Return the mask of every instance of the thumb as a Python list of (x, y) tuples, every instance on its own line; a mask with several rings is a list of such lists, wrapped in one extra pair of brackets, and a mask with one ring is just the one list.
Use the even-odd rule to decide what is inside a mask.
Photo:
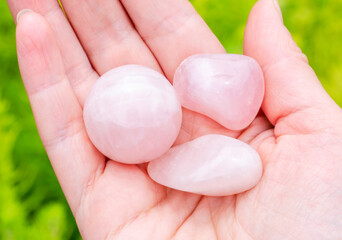
[[(273, 125), (288, 119), (292, 115), (299, 112), (304, 112), (308, 109), (339, 109), (338, 107), (326, 92), (322, 86), (313, 70), (308, 64), (307, 58), (301, 51), (292, 38), (291, 35), (284, 25), (280, 8), (277, 0), (259, 0), (253, 8), (250, 14), (245, 31), (244, 50), (245, 54), (252, 57), (258, 61), (263, 70), (265, 78), (265, 97), (263, 105), (263, 111)], [(298, 132), (304, 129), (298, 129), (298, 123), (296, 123)]]

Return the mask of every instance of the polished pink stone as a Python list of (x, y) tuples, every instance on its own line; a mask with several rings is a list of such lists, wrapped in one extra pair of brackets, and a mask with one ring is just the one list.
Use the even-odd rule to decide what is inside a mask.
[(248, 145), (238, 140), (228, 137), (220, 135), (207, 135), (181, 145), (174, 147), (161, 157), (148, 164), (148, 172), (151, 178), (160, 184), (178, 190), (210, 196), (223, 196), (236, 194), (248, 190), (257, 184), (261, 177), (262, 173), (262, 164), (258, 153)]
[(244, 55), (222, 54), (216, 54), (212, 55), (195, 55), (188, 58), (180, 65), (175, 74), (173, 84), (179, 96), (182, 105), (190, 110), (201, 113), (211, 118), (227, 128), (234, 130), (240, 130), (246, 128), (255, 118), (260, 108), (264, 94), (264, 80), (262, 71), (258, 63), (253, 59)]
[(181, 107), (175, 91), (167, 79), (161, 74), (148, 68), (136, 65), (126, 65), (112, 70), (103, 75), (95, 84), (86, 100), (84, 108), (84, 120), (87, 132), (94, 145), (105, 155), (111, 159), (122, 163), (135, 164), (149, 161), (159, 157), (167, 151), (171, 147), (179, 133), (182, 118)]

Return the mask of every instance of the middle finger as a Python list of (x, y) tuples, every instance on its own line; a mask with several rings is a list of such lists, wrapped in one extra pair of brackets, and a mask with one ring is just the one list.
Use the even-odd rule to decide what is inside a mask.
[(160, 72), (160, 67), (149, 49), (136, 31), (131, 21), (121, 4), (119, 0), (61, 0), (62, 4), (74, 29), (84, 48), (91, 62), (96, 70), (100, 75), (115, 67), (127, 64), (140, 64), (154, 69)]

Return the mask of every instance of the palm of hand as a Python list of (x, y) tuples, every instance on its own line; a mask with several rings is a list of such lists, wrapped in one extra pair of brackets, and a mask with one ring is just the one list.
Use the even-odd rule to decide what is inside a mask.
[[(338, 150), (342, 146), (339, 135), (321, 132), (303, 135), (295, 135), (284, 132), (281, 136), (275, 137), (276, 128), (271, 127), (265, 118), (261, 116), (256, 119), (252, 125), (241, 134), (240, 138), (257, 148), (264, 161), (264, 173), (262, 179), (255, 188), (247, 192), (232, 196), (222, 197), (206, 197), (167, 189), (152, 182), (144, 172), (139, 173), (142, 186), (133, 179), (127, 194), (121, 195), (120, 186), (111, 186), (113, 181), (112, 177), (117, 170), (117, 166), (108, 166), (99, 185), (95, 185), (91, 192), (93, 196), (82, 207), (80, 219), (92, 219), (103, 227), (103, 234), (109, 239), (280, 239), (284, 238), (295, 239), (338, 239), (340, 233), (337, 225), (341, 211), (337, 212), (341, 198), (341, 194), (335, 194), (342, 181), (336, 182), (341, 171), (342, 164), (338, 157)], [(298, 112), (297, 116), (291, 116), (289, 120), (285, 119), (278, 124), (287, 124), (286, 121), (304, 121)], [(87, 226), (90, 233), (100, 234), (95, 226)], [(217, 127), (205, 129), (204, 132), (218, 132)], [(120, 207), (131, 202), (129, 210)], [(113, 222), (113, 216), (117, 216), (120, 222)], [(118, 206), (113, 206), (113, 202), (117, 202), (120, 198)], [(136, 202), (131, 198), (146, 200)], [(103, 192), (108, 193), (103, 200)], [(201, 129), (202, 121), (199, 126), (192, 125)], [(318, 117), (312, 112), (313, 119)], [(308, 113), (301, 115), (306, 118)], [(196, 134), (191, 137), (196, 138)]]
[[(60, 36), (55, 43), (44, 21), (39, 16), (22, 16), (27, 21), (36, 21), (35, 27), (39, 26), (48, 33), (34, 40), (39, 47), (20, 42), (32, 29), (20, 22), (18, 26), (18, 54), (21, 70), (42, 139), (84, 238), (89, 239), (277, 239), (289, 238), (304, 239), (322, 239), (322, 233), (328, 239), (334, 239), (341, 235), (338, 217), (342, 216), (338, 203), (342, 201), (341, 187), (342, 181), (337, 178), (342, 169), (341, 155), (337, 152), (342, 148), (342, 130), (338, 126), (341, 115), (340, 110), (333, 104), (312, 79), (314, 75), (293, 46), (289, 46), (291, 56), (280, 56), (272, 38), (265, 43), (250, 40), (260, 38), (267, 31), (278, 33), (287, 43), (289, 37), (277, 18), (274, 25), (263, 30), (263, 14), (276, 19), (276, 13), (270, 0), (260, 0), (251, 15), (251, 24), (255, 30), (246, 29), (246, 53), (256, 58), (263, 65), (266, 81), (266, 96), (263, 108), (267, 118), (262, 114), (243, 132), (229, 131), (204, 116), (185, 110), (182, 131), (176, 143), (182, 143), (209, 133), (217, 133), (236, 137), (249, 143), (258, 150), (264, 164), (264, 174), (258, 185), (250, 191), (233, 196), (218, 198), (200, 196), (167, 189), (153, 182), (140, 167), (123, 165), (107, 160), (96, 151), (88, 139), (82, 121), (82, 106), (87, 92), (92, 84), (98, 77), (97, 72), (84, 71), (84, 64), (80, 64), (64, 49), (60, 49), (61, 42), (71, 37)], [(165, 1), (163, 19), (174, 24), (183, 20), (184, 16), (190, 16), (186, 26), (177, 30), (160, 24), (145, 30), (136, 22), (138, 30), (155, 55), (156, 59), (140, 43), (134, 45), (139, 51), (138, 58), (123, 59), (118, 65), (133, 62), (147, 65), (158, 70), (160, 64), (168, 77), (172, 76), (175, 66), (185, 57), (198, 52), (223, 52), (222, 47), (198, 18), (186, 3)], [(95, 39), (90, 42), (85, 30), (75, 16), (69, 16), (93, 65), (100, 74), (113, 67), (108, 58), (109, 53), (101, 53)], [(138, 6), (132, 9), (131, 1), (127, 0), (126, 9), (133, 20), (139, 20)], [(171, 41), (176, 42), (180, 50), (172, 54), (160, 48)], [(284, 79), (290, 80), (297, 76), (311, 79), (298, 83), (296, 90), (291, 82), (284, 87)], [(16, 12), (23, 7), (25, 1), (8, 1), (12, 12)], [(115, 60), (125, 54), (133, 54), (123, 46), (115, 51)], [(28, 67), (33, 60), (44, 69), (38, 71)], [(173, 16), (172, 9), (188, 8), (184, 13)], [(199, 36), (206, 40), (206, 44), (191, 42)], [(65, 5), (67, 13), (76, 5), (70, 1)], [(85, 56), (76, 47), (72, 52), (76, 57)], [(51, 79), (51, 73), (63, 77), (47, 82), (43, 79)], [(313, 89), (306, 96), (301, 90), (309, 86)], [(107, 38), (103, 26), (97, 34)], [(53, 3), (45, 3), (36, 11), (44, 13), (44, 6)], [(153, 38), (152, 29), (162, 32)], [(317, 104), (311, 97), (317, 97), (322, 104)], [(176, 34), (185, 33), (185, 41)], [(88, 80), (80, 83), (75, 77)], [(52, 29), (58, 33), (58, 23)], [(199, 34), (190, 31), (195, 26)], [(262, 49), (263, 57), (256, 49)], [(147, 6), (155, 1), (146, 1)], [(292, 73), (283, 71), (292, 68)], [(57, 53), (58, 45), (62, 56)]]

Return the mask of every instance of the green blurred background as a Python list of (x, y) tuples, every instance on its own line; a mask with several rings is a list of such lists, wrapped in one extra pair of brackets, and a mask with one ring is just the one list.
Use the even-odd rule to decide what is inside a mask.
[[(21, 81), (17, 64), (15, 45), (15, 27), (5, 2), (1, 0), (0, 5), (0, 145), (0, 239), (42, 239), (46, 240), (55, 239), (81, 239), (73, 218), (39, 138), (31, 112), (28, 100)], [(283, 11), (285, 24), (291, 31), (295, 40), (309, 59), (310, 63), (316, 72), (325, 88), (339, 105), (342, 106), (342, 0), (280, 0), (280, 4)], [(244, 29), (248, 14), (256, 0), (193, 0), (192, 2), (230, 53), (242, 53), (242, 46)]]

